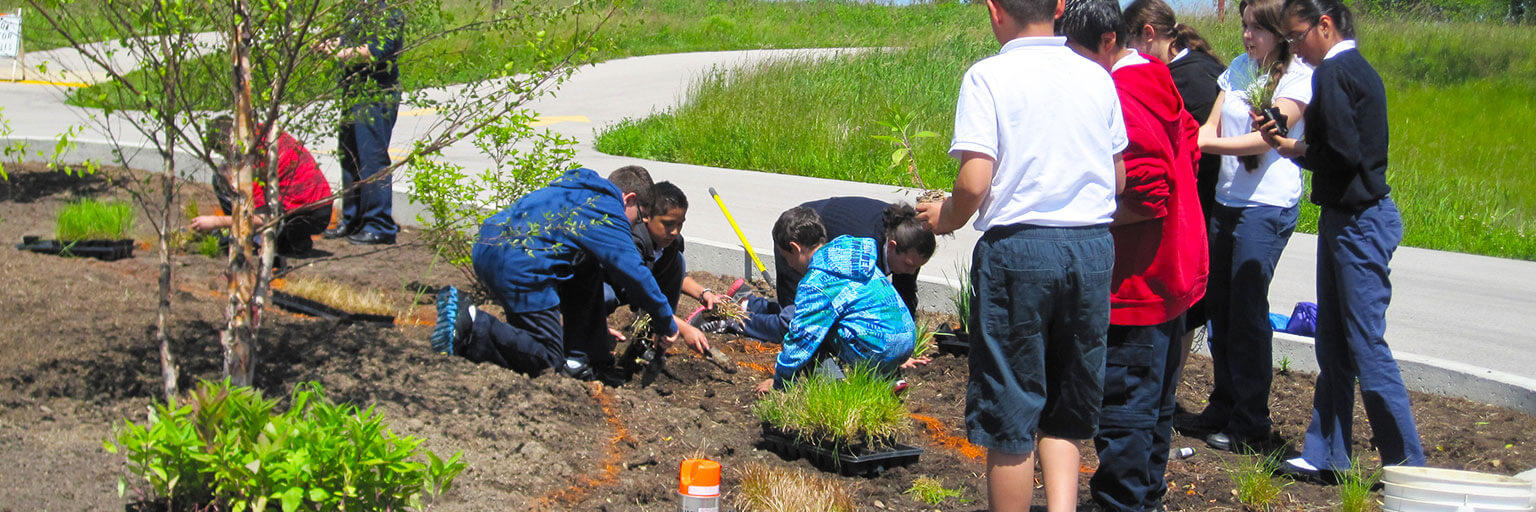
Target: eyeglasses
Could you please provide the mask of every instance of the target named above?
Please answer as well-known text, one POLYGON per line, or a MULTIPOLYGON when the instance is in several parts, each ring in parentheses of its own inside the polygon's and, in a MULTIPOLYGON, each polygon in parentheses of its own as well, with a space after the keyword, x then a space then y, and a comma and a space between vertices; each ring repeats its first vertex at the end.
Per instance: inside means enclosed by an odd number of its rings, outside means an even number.
POLYGON ((1298 34, 1289 34, 1284 37, 1285 41, 1290 45, 1294 46, 1298 41, 1305 38, 1313 30, 1317 27, 1317 23, 1313 23, 1305 30, 1298 34))

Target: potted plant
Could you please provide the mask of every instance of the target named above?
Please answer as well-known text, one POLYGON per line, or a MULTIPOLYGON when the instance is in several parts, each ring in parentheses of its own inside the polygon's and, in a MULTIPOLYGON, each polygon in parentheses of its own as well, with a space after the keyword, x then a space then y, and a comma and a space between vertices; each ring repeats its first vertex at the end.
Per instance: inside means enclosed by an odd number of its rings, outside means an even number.
POLYGON ((889 468, 916 462, 923 449, 899 443, 898 439, 910 431, 910 421, 904 403, 893 391, 894 379, 866 365, 855 365, 840 379, 818 374, 807 375, 791 382, 782 390, 768 393, 753 406, 753 410, 763 422, 764 439, 774 451, 789 459, 805 457, 821 470, 851 475, 875 476, 889 468))

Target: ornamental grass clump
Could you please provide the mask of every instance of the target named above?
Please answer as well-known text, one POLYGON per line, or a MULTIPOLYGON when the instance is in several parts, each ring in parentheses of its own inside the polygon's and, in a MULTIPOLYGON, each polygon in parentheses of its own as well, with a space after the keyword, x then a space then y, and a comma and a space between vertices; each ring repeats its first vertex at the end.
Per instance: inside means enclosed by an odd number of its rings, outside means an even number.
POLYGON ((283 292, 311 300, 351 313, 356 313, 387 316, 395 316, 405 308, 405 300, 395 297, 381 290, 362 290, 329 279, 305 277, 287 278, 281 288, 283 292))
POLYGON ((916 326, 916 333, 912 358, 919 359, 926 357, 935 352, 937 348, 938 325, 932 321, 924 320, 918 322, 916 326))
POLYGON ((126 238, 134 224, 135 218, 132 206, 124 202, 106 201, 98 201, 94 199, 84 199, 69 204, 59 211, 56 221, 56 237, 62 241, 97 240, 117 240, 126 238))
POLYGON ((201 381, 185 403, 156 404, 144 425, 126 420, 113 437, 103 441, 104 450, 125 456, 125 475, 117 480, 120 495, 133 487, 141 500, 158 502, 166 510, 423 510, 423 497, 434 499, 450 488, 452 481, 465 467, 458 453, 446 459, 420 447, 421 439, 394 434, 375 410, 331 402, 317 383, 296 385, 286 411, 277 413, 278 400, 267 400, 251 388, 233 386, 226 380, 220 383, 201 381))
POLYGON ((893 393, 894 379, 864 365, 857 365, 847 371, 845 378, 838 380, 815 374, 799 378, 791 382, 781 391, 769 392, 754 405, 753 410, 764 421, 773 427, 804 441, 842 445, 866 444, 872 446, 887 445, 910 428, 908 413, 901 399, 893 393))

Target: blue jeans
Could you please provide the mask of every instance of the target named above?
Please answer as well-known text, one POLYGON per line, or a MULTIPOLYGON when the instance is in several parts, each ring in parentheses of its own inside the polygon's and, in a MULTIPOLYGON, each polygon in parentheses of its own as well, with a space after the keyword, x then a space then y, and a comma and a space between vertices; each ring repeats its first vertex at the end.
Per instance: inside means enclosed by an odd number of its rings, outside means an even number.
POLYGON ((1403 235, 1399 212, 1389 197, 1359 212, 1323 207, 1319 223, 1317 274, 1318 307, 1316 353, 1320 370, 1315 388, 1313 417, 1307 431, 1303 454, 1306 461, 1321 469, 1344 470, 1350 467, 1355 378, 1358 378, 1362 399, 1383 464, 1423 466, 1425 458, 1398 366, 1384 338, 1386 310, 1391 298, 1389 262, 1403 235))
POLYGON ((1185 331, 1183 315, 1155 326, 1111 326, 1108 332, 1102 409, 1098 432, 1094 438, 1100 465, 1088 482, 1094 501, 1107 510, 1137 512, 1154 509, 1166 493, 1165 469, 1169 453, 1176 392, 1181 366, 1180 339, 1185 331))
POLYGON ((1238 441, 1268 437, 1271 426, 1268 403, 1272 382, 1273 333, 1270 322, 1268 293, 1277 263, 1297 224, 1299 207, 1262 206, 1239 208, 1216 205, 1210 223, 1210 274, 1207 305, 1211 324, 1210 346, 1214 370, 1213 387, 1204 416, 1219 425, 1225 421, 1220 430, 1238 441))
POLYGON ((744 321, 741 334, 768 343, 782 344, 794 315, 794 304, 781 306, 778 302, 769 300, 755 294, 749 294, 747 300, 745 310, 749 313, 748 319, 744 321))
MULTIPOLYGON (((388 150, 397 115, 399 98, 397 93, 392 96, 393 101, 363 102, 351 106, 338 134, 343 189, 351 187, 354 183, 374 176, 391 165, 388 150)), ((362 232, 393 236, 398 233, 398 226, 392 216, 392 178, 380 178, 346 192, 343 196, 343 210, 339 228, 348 233, 362 232)))
POLYGON ((966 401, 966 425, 970 442, 1002 453, 1027 454, 1034 450, 1036 434, 1068 439, 1092 439, 1098 424, 1104 378, 1105 342, 1109 326, 1111 273, 1114 260, 1114 242, 1106 226, 1060 228, 1015 225, 990 228, 975 245, 971 274, 975 289, 970 324, 969 377, 966 401))

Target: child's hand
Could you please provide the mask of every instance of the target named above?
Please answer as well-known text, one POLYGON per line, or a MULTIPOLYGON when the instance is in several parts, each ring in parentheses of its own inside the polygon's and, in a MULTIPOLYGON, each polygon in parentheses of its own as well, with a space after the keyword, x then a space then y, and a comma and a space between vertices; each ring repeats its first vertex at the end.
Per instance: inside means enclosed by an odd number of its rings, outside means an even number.
POLYGON ((702 304, 706 310, 710 310, 714 309, 716 305, 728 298, 720 294, 711 290, 701 293, 702 304))
POLYGON ((679 334, 686 344, 701 354, 707 354, 711 348, 705 333, 693 326, 686 323, 678 322, 679 334))
POLYGON ((910 358, 903 363, 900 367, 904 369, 912 369, 918 366, 925 365, 931 362, 932 358, 927 356, 919 358, 910 358))
POLYGON ((670 336, 665 336, 658 334, 654 335, 654 340, 657 350, 666 351, 682 336, 682 331, 680 328, 678 332, 670 336))
POLYGON ((759 394, 765 394, 773 390, 774 379, 770 378, 760 382, 755 386, 754 391, 759 394))
POLYGON ((194 230, 204 232, 212 231, 217 229, 230 227, 230 217, 224 216, 205 215, 193 218, 190 223, 189 227, 194 230))
POLYGON ((607 329, 609 333, 617 342, 622 342, 628 339, 619 331, 611 327, 607 329))
POLYGON ((917 219, 925 225, 931 231, 936 234, 945 234, 948 232, 940 231, 939 226, 942 215, 944 202, 930 202, 928 203, 920 203, 915 206, 916 211, 918 212, 917 219))

